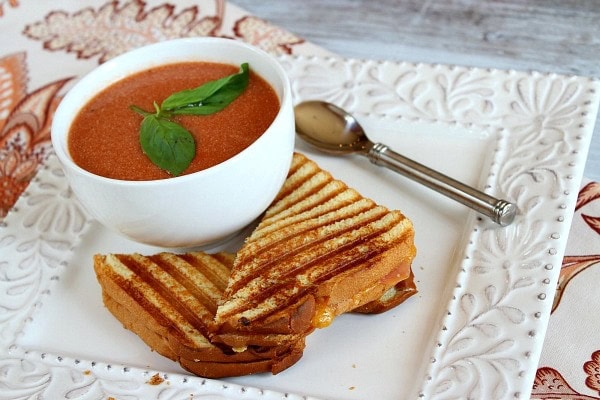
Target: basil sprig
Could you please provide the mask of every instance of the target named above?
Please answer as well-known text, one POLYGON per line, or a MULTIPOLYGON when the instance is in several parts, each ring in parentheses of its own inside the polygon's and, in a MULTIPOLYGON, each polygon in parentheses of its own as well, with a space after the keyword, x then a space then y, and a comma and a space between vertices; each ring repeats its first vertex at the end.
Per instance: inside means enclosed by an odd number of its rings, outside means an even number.
POLYGON ((140 129, 140 143, 143 151, 154 164, 174 176, 180 175, 189 165, 195 156, 196 146, 193 136, 181 125, 171 120, 176 115, 209 115, 222 110, 240 95, 247 87, 249 80, 249 70, 248 63, 242 63, 239 72, 217 80, 211 81, 193 89, 188 89, 172 94, 163 101, 160 106, 154 102, 155 112, 147 112, 134 105, 129 108, 144 117, 140 129))

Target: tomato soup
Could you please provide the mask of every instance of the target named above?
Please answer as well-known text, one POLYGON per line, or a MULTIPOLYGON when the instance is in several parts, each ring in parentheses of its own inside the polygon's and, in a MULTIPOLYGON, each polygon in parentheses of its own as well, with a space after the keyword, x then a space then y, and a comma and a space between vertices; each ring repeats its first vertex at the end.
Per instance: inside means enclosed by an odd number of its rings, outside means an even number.
MULTIPOLYGON (((190 62, 166 65, 139 72, 113 84, 97 95, 82 108, 71 126, 68 137, 68 148, 74 162, 85 170, 101 176, 123 180, 154 180, 172 177, 169 173, 154 165, 142 151, 139 140, 140 128, 143 117, 130 109, 131 104, 154 113, 154 102, 159 104, 173 93, 197 87, 203 84, 238 72, 240 66, 207 62, 190 62)), ((193 134, 196 144, 196 154, 190 165, 182 174, 187 174, 205 169, 225 161, 240 152, 251 144, 270 126, 278 112, 280 106, 278 98, 272 87, 252 70, 251 64, 249 85, 242 94, 224 109, 214 114, 203 116, 179 116, 172 118, 193 134)))

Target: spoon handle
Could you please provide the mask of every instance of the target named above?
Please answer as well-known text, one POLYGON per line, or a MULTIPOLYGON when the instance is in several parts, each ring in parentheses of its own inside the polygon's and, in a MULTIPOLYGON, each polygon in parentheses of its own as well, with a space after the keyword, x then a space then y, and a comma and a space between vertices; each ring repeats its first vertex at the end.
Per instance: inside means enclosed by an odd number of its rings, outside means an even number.
POLYGON ((382 143, 375 143, 366 154, 372 163, 389 168, 442 194, 488 217, 494 222, 502 226, 506 226, 512 223, 517 212, 517 206, 505 200, 497 199, 472 187, 464 184, 395 152, 382 143))

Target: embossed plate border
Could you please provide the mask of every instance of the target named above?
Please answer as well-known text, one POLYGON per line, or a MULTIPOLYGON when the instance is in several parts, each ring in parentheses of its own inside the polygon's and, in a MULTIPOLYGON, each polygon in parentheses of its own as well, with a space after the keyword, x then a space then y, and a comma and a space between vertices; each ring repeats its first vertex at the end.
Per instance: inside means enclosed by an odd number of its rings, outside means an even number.
MULTIPOLYGON (((486 191, 516 201, 521 212, 512 226, 500 230, 473 218, 457 276, 423 372, 423 382, 415 396, 429 399, 462 397, 481 398, 525 398, 529 396, 549 316, 553 296, 599 102, 599 83, 582 77, 436 65, 282 55, 280 59, 292 79, 296 99, 319 98, 332 101, 358 115, 402 121, 420 121, 500 132, 486 181, 486 191)), ((123 397, 153 399, 214 397, 232 399, 306 399, 310 397, 282 393, 182 375, 112 365, 23 349, 17 343, 36 311, 52 293, 53 285, 66 272, 69 256, 89 230, 90 220, 71 194, 55 158, 51 157, 1 225, 0 237, 0 372, 1 398, 26 397, 71 398, 123 397), (169 381, 169 386, 146 384, 152 376, 169 381)))

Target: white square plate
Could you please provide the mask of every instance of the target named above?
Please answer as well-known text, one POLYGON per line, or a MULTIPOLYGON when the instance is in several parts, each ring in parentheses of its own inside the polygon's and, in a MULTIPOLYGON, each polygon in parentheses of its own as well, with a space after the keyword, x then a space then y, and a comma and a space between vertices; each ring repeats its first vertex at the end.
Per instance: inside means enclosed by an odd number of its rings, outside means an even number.
MULTIPOLYGON (((58 399, 124 398, 157 399, 203 398, 218 399, 327 399, 478 398, 528 398, 541 350, 599 100, 599 84, 587 78, 433 65, 325 58, 283 56, 281 61, 291 76, 296 101, 316 98, 331 101, 355 114, 374 141, 380 141, 403 154, 494 195, 517 203, 520 211, 513 225, 502 229, 476 216, 473 212, 394 173, 372 165, 365 159, 327 157, 298 142, 296 147, 337 177, 381 204, 401 210, 414 221, 418 254, 413 265, 419 293, 390 312, 377 316, 342 315, 329 327, 309 335, 304 357, 294 366, 274 377, 266 374, 215 381, 191 376, 174 363, 152 352, 104 309, 92 266, 93 253, 160 251, 116 237, 88 217, 71 194, 56 159, 52 156, 5 220, 0 231, 0 386, 7 397, 40 397, 58 399)), ((239 240, 227 245, 231 251, 239 244, 239 240)))

